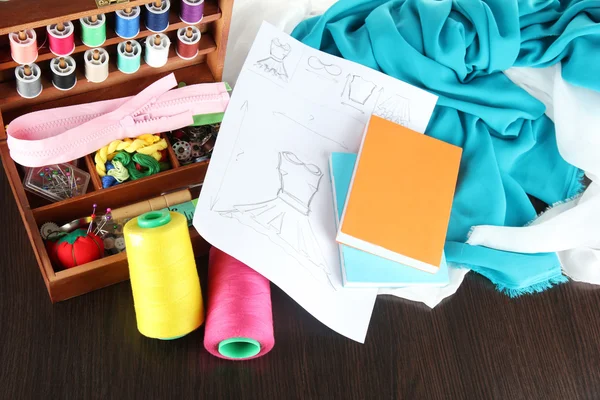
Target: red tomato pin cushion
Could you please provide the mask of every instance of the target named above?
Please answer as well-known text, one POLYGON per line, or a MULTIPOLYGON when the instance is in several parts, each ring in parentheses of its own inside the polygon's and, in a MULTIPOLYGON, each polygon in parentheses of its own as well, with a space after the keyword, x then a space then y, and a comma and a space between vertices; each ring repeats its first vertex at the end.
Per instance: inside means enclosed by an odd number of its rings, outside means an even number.
POLYGON ((51 240, 46 240, 45 245, 48 254, 51 261, 54 265, 60 265, 60 264, 56 256, 56 242, 51 240))
POLYGON ((64 268, 71 268, 80 265, 102 258, 104 254, 104 247, 103 240, 93 233, 89 233, 84 229, 78 229, 64 236, 53 245, 53 253, 58 264, 64 268))

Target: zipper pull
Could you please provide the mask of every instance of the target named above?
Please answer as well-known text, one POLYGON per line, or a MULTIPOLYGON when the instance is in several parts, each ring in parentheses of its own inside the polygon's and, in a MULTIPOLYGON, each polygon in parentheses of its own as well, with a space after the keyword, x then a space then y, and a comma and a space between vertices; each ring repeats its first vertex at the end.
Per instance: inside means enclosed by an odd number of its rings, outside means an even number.
POLYGON ((120 126, 124 128, 134 127, 135 123, 133 116, 127 115, 119 121, 120 126))

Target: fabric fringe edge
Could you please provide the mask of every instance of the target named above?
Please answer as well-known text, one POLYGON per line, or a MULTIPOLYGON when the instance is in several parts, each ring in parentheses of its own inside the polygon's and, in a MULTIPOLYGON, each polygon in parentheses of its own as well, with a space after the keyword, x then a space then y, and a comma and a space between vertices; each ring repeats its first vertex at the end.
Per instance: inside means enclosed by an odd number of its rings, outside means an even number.
POLYGON ((585 179, 585 170, 578 168, 575 174, 575 177, 572 182, 567 195, 570 198, 575 198, 579 196, 584 192, 586 188, 585 179))
POLYGON ((495 284, 496 288, 498 291, 507 295, 511 298, 514 298, 529 294, 540 293, 557 285, 568 282, 569 279, 565 275, 560 275, 538 283, 526 287, 515 289, 516 288, 511 288, 499 283, 495 284))
POLYGON ((525 287, 516 288, 500 283, 493 282, 492 280, 483 273, 481 273, 479 267, 470 265, 449 262, 447 266, 460 269, 468 269, 482 276, 491 282, 499 292, 506 295, 511 298, 516 298, 524 295, 540 293, 560 284, 568 282, 569 278, 563 274, 545 280, 525 287))

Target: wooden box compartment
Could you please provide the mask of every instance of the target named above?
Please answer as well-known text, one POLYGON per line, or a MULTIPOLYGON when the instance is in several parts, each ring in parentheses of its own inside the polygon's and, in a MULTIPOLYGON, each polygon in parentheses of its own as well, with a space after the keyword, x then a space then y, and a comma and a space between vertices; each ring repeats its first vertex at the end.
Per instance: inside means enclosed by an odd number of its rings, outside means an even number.
MULTIPOLYGON (((43 33, 45 25, 62 20, 74 21, 83 16, 106 13, 135 5, 142 6, 150 1, 135 0, 97 9, 94 0, 76 0, 64 2, 22 0, 18 2, 0 3, 0 13, 3 17, 0 22, 0 156, 46 286, 52 302, 62 301, 128 279, 128 266, 125 252, 110 256, 66 270, 56 271, 51 263, 39 230, 41 224, 52 221, 60 225, 90 214, 94 202, 99 209, 116 208, 159 196, 163 193, 202 183, 208 167, 208 161, 181 166, 169 145, 170 169, 151 176, 104 189, 96 172, 92 154, 81 158, 78 167, 90 173, 90 182, 84 195, 53 203, 28 192, 23 187, 24 168, 11 160, 4 127, 16 117, 37 110, 91 102, 134 95, 161 77, 173 72, 179 82, 190 84, 221 81, 233 0, 205 0, 204 19, 197 25, 202 33, 199 56, 191 60, 180 59, 175 53, 175 31, 186 25, 179 20, 178 1, 172 0, 169 27, 166 33, 173 40, 168 63, 162 68, 151 68, 143 62, 138 72, 132 75, 122 74, 116 67, 116 56, 111 58, 108 78, 102 83, 88 83, 83 73, 83 63, 77 63, 78 83, 69 91, 60 91, 51 84, 48 63, 53 56, 47 48, 41 48, 36 62, 43 71, 43 92, 35 99, 24 99, 16 93, 13 70, 17 65, 10 57, 7 33, 27 28, 33 28, 43 33), (37 10, 51 10, 46 12, 31 11, 29 6, 34 3, 37 10)), ((115 35, 108 18, 107 39, 103 47, 113 56, 118 43, 124 40, 115 35)), ((190 233, 196 256, 206 254, 208 245, 191 226, 190 233)), ((76 28, 76 47, 73 56, 78 62, 88 47, 80 42, 76 28)), ((143 17, 137 41, 153 33, 143 27, 143 17)))

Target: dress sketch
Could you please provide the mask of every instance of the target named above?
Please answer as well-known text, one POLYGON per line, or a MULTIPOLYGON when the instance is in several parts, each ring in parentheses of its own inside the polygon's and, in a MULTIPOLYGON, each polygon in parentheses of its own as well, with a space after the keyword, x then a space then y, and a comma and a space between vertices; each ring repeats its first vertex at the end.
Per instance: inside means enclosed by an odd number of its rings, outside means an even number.
POLYGON ((270 49, 270 57, 257 61, 256 65, 265 72, 286 82, 288 81, 289 77, 283 61, 288 56, 291 51, 291 46, 286 43, 281 43, 278 38, 274 38, 271 42, 270 49))
POLYGON ((311 202, 318 191, 323 174, 316 165, 304 163, 292 152, 285 151, 279 153, 278 160, 279 187, 272 198, 258 203, 234 205, 232 209, 218 212, 224 217, 235 218, 243 224, 251 227, 261 234, 267 235, 270 239, 312 272, 318 267, 319 274, 312 274, 317 278, 331 284, 327 266, 309 220, 311 202))
POLYGON ((393 95, 384 101, 376 107, 374 114, 395 123, 406 126, 410 123, 410 100, 398 95, 393 95))

